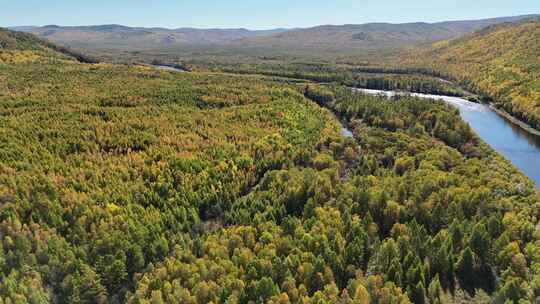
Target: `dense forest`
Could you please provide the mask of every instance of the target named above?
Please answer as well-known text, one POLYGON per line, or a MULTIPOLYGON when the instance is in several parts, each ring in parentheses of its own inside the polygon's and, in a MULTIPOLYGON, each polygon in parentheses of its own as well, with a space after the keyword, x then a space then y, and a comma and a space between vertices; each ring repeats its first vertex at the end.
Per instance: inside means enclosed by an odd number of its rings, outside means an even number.
POLYGON ((143 67, 83 63, 25 35, 0 31, 0 175, 0 303, 463 303, 534 303, 540 296, 540 232, 537 226, 540 209, 540 194, 529 180, 483 143, 448 105, 441 102, 425 102, 409 97, 384 98, 354 93, 343 86, 343 80, 308 78, 293 81, 281 75, 242 75, 219 72, 171 73, 143 67), (353 139, 341 136, 340 121, 353 131, 353 139))
POLYGON ((244 75, 264 75, 290 79, 290 81, 296 80, 300 82, 309 81, 319 83, 336 83, 344 86, 382 90, 394 90, 410 92, 436 94, 452 96, 475 97, 475 95, 464 90, 456 84, 437 77, 431 74, 427 74, 427 70, 419 69, 415 70, 411 68, 401 69, 394 69, 383 67, 370 67, 331 63, 320 61, 311 62, 279 60, 272 62, 247 62, 233 64, 229 62, 189 62, 186 66, 198 71, 213 72, 223 72, 244 75))

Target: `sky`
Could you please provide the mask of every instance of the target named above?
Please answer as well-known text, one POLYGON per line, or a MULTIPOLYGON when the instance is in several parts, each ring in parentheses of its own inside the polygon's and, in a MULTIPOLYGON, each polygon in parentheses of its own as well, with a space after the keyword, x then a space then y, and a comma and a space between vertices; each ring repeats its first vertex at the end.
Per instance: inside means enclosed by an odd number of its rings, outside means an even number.
POLYGON ((176 28, 183 27, 214 28, 242 28, 259 29, 305 27, 326 24, 357 24, 371 22, 389 22, 393 23, 416 22, 432 22, 454 20, 474 19, 525 14, 540 13, 540 0, 257 0, 91 0, 0 0, 0 27, 31 25, 82 25, 119 24, 131 26, 176 28))

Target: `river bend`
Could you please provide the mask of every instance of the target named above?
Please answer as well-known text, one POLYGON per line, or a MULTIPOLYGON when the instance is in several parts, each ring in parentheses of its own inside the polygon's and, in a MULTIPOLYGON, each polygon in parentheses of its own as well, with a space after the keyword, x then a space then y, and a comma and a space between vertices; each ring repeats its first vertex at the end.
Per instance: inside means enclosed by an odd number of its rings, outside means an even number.
POLYGON ((420 98, 442 100, 458 108, 460 112, 462 119, 467 122, 476 133, 480 137, 496 151, 510 161, 540 187, 540 137, 526 131, 512 123, 497 113, 487 105, 474 103, 462 98, 449 96, 414 93, 406 93, 390 91, 385 91, 365 89, 353 89, 366 94, 392 96, 399 94, 405 94, 420 98))

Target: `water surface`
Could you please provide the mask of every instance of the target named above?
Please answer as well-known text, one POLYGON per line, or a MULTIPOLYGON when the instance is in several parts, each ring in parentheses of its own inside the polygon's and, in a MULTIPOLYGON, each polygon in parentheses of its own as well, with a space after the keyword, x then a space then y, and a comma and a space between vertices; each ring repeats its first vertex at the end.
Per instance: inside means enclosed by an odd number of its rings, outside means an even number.
POLYGON ((354 89, 367 94, 393 96, 397 94, 405 94, 421 98, 432 99, 441 99, 459 109, 461 116, 481 138, 495 150, 511 162, 524 173, 540 187, 540 137, 529 133, 509 121, 498 114, 486 105, 471 102, 462 98, 448 96, 413 93, 403 93, 399 92, 361 89, 354 89))
POLYGON ((350 138, 354 138, 353 132, 344 125, 346 124, 341 123, 341 134, 343 137, 350 138))
POLYGON ((160 70, 163 70, 175 72, 186 72, 185 70, 180 68, 171 66, 163 65, 150 65, 153 67, 160 70))

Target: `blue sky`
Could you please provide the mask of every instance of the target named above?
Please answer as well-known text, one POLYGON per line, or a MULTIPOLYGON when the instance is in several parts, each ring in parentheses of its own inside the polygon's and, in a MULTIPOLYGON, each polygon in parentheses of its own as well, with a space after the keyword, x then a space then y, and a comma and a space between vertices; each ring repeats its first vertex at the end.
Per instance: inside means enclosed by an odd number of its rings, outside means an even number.
POLYGON ((448 20, 475 19, 499 16, 540 13, 540 0, 362 0, 220 0, 52 0, 0 0, 0 26, 41 25, 51 24, 70 25, 119 24, 133 26, 156 26, 173 28, 184 27, 244 27, 254 29, 261 29, 281 27, 303 27, 324 24, 356 24, 370 22, 391 22, 395 23, 420 21, 429 22, 448 20))

